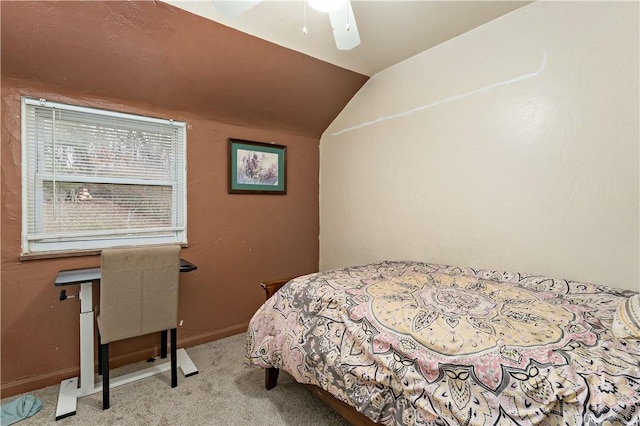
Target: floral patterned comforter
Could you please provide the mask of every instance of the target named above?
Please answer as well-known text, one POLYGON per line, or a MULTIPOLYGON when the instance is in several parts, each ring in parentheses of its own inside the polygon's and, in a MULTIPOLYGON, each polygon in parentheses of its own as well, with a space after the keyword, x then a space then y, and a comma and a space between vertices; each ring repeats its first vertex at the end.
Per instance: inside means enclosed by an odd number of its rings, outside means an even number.
POLYGON ((565 425, 640 425, 640 339, 615 339, 610 330, 614 311, 623 298, 634 293, 603 286, 530 275, 412 262, 382 262, 299 277, 289 282, 262 306, 249 324, 246 359, 248 364, 264 368, 273 367, 285 370, 299 382, 317 385, 358 410, 376 422, 389 425, 565 425))

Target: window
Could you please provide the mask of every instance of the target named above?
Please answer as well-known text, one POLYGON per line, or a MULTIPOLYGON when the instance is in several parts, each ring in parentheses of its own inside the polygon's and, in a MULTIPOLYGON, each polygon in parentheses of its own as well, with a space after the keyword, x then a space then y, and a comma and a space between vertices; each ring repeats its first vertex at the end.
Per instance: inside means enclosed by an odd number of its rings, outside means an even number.
POLYGON ((186 243, 186 138, 185 123, 31 99, 22 98, 22 249, 24 254, 44 252, 99 249, 112 246, 171 243, 186 243))

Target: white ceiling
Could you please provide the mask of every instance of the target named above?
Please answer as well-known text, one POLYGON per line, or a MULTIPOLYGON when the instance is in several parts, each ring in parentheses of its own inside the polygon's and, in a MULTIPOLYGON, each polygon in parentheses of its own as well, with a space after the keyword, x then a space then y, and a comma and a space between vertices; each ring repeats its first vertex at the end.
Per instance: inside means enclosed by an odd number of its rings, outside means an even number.
POLYGON ((411 1, 389 0, 352 0, 352 5, 362 44, 349 51, 339 51, 335 45, 328 15, 314 10, 300 0, 279 1, 265 0, 236 18, 230 18, 219 13, 213 0, 165 0, 166 2, 185 10, 274 43, 356 72, 370 76, 390 66, 525 5, 531 1, 438 1, 416 0, 411 1), (305 21, 305 8, 307 35, 302 32, 305 21))

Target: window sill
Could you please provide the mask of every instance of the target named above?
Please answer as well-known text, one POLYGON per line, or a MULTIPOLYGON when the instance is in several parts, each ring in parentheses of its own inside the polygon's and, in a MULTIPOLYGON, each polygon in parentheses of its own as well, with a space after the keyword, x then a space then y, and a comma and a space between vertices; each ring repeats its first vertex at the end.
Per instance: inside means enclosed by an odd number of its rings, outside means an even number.
MULTIPOLYGON (((21 254, 19 260, 22 261, 40 260, 47 259, 65 258, 72 257, 95 256, 102 254, 100 249, 94 249, 96 250, 91 250, 55 252, 32 253, 26 254, 21 254)), ((181 244, 181 248, 187 248, 189 244, 181 244)))

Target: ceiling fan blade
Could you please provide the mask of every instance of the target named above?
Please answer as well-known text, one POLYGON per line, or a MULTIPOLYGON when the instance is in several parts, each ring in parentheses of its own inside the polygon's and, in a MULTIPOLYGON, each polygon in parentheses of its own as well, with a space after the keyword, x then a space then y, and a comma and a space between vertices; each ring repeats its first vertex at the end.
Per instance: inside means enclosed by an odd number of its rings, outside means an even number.
POLYGON ((213 0, 216 9, 222 14, 229 18, 234 18, 240 15, 253 7, 263 0, 213 0))
POLYGON ((348 0, 337 10, 329 13, 331 23, 337 48, 340 50, 351 50, 360 44, 360 38, 353 11, 351 6, 351 2, 348 0))

